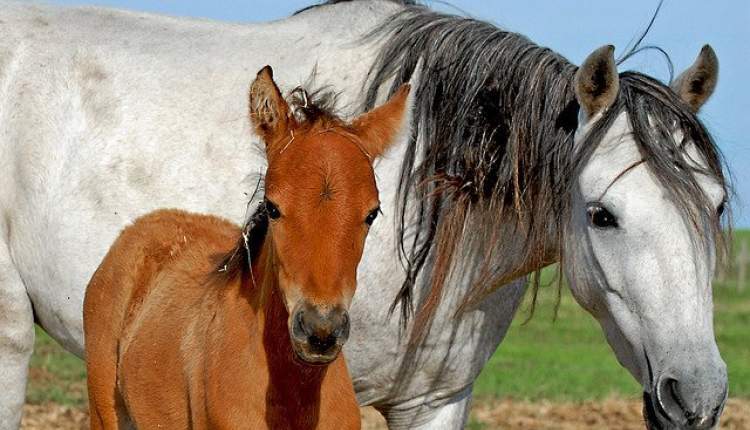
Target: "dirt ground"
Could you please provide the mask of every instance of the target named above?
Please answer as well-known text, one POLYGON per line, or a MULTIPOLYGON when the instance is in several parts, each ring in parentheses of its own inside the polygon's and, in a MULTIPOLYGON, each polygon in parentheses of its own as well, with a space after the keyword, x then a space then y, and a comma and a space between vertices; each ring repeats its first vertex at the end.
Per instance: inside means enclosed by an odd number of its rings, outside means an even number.
MULTIPOLYGON (((579 403, 523 402, 507 400, 477 402, 473 408, 472 418, 479 428, 488 429, 564 430, 595 429, 626 430, 644 428, 641 413, 641 405, 638 400, 612 400, 579 403)), ((87 428, 88 416, 85 410, 50 404, 46 405, 26 405, 22 430, 79 430, 87 428)), ((750 400, 730 399, 723 416, 721 428, 729 430, 750 430, 750 400)), ((373 408, 363 408, 363 430, 377 430, 386 429, 383 419, 373 408)))

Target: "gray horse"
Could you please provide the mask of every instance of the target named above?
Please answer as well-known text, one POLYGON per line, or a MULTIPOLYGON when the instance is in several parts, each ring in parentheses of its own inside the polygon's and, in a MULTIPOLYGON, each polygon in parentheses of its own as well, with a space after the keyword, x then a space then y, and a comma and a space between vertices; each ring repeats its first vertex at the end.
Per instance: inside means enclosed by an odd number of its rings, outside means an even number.
POLYGON ((290 90, 314 72, 317 84, 339 90, 339 108, 352 115, 384 99, 403 82, 412 82, 410 130, 377 167, 384 216, 372 228, 360 269, 351 338, 346 351, 360 404, 378 407, 392 428, 457 429, 466 421, 473 381, 503 338, 522 297, 526 275, 559 260, 578 302, 598 320, 618 359, 643 386, 645 419, 652 428, 711 428, 717 424, 727 395, 727 376, 713 334, 711 283, 727 190, 717 149, 695 114, 716 86, 718 63, 710 47, 669 87, 641 73, 617 72, 612 47, 599 48, 579 67, 522 37, 480 21, 440 14, 419 6, 381 1, 342 2, 310 8, 282 21, 245 26, 88 8, 68 9, 17 3, 0 3, 0 335, 0 428, 15 428, 19 423, 36 322, 77 356, 83 356, 82 303, 86 283, 120 230, 142 213, 166 206, 221 215, 241 223, 247 197, 265 163, 245 117, 247 85, 255 70, 268 63, 279 71, 278 81, 290 90))

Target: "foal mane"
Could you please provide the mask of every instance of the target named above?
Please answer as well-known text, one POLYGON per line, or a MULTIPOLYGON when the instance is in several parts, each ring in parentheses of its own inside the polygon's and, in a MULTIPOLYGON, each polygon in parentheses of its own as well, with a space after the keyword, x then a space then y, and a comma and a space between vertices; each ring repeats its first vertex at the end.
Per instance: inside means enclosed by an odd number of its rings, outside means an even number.
POLYGON ((234 279, 250 271, 252 262, 256 260, 259 255, 264 243, 268 229, 269 219, 264 201, 257 205, 255 212, 247 220, 242 228, 242 232, 235 245, 232 250, 223 256, 217 266, 214 272, 221 275, 227 279, 234 279))
MULTIPOLYGON (((380 52, 370 71, 362 111, 373 107, 384 85, 389 96, 412 77, 418 66, 423 77, 414 88, 413 128, 400 173, 397 203, 400 254, 407 276, 390 310, 401 304, 401 321, 404 327, 414 310, 414 288, 424 290, 412 333, 412 342, 418 342, 427 332, 441 299, 444 285, 457 261, 456 248, 465 243, 470 249, 468 262, 460 266, 473 284, 461 307, 462 311, 499 287, 507 273, 493 266, 493 259, 518 252, 519 243, 506 237, 523 238, 520 252, 524 267, 540 267, 562 259, 565 229, 570 218, 569 202, 576 179, 618 113, 628 112, 635 138, 646 163, 698 232, 721 236, 719 221, 713 219, 707 233, 700 218, 710 206, 679 144, 671 136, 677 126, 707 161, 706 173, 717 178, 726 189, 720 153, 701 122, 668 86, 637 72, 620 73, 620 92, 614 105, 605 115, 578 150, 573 145, 579 107, 574 95, 573 80, 577 67, 552 50, 537 45, 521 35, 499 29, 488 22, 435 12, 420 6, 408 5, 373 29, 364 39, 382 41, 380 52), (499 232, 499 219, 507 223, 505 236, 499 232)), ((534 300, 540 280, 537 270, 533 286, 534 300)), ((636 43, 624 58, 640 49, 636 43)))

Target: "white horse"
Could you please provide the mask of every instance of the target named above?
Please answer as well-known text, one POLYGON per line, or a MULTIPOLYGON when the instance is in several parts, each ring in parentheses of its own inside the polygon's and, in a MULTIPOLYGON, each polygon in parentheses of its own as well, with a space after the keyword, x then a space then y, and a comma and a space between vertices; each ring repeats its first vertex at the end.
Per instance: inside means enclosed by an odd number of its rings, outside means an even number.
POLYGON ((0 429, 16 428, 20 420, 36 322, 71 352, 83 356, 82 301, 88 280, 119 231, 142 213, 165 206, 210 213, 242 222, 245 200, 264 164, 245 116, 247 86, 255 70, 268 63, 281 72, 277 79, 291 89, 315 69, 317 82, 340 91, 340 107, 351 115, 383 98, 403 81, 413 80, 411 133, 377 167, 384 216, 372 228, 362 263, 347 356, 360 403, 378 407, 392 428, 458 429, 467 418, 473 381, 504 336, 524 292, 525 275, 561 259, 577 301, 599 321, 618 359, 644 387, 644 416, 653 428, 710 428, 716 424, 727 395, 727 375, 713 338, 711 289, 715 239, 727 190, 716 149, 694 114, 713 92, 719 64, 708 46, 670 89, 644 75, 617 72, 611 47, 594 51, 581 68, 519 36, 479 21, 442 15, 416 6, 383 1, 354 1, 311 8, 287 19, 259 25, 237 25, 89 8, 68 9, 9 2, 0 3, 0 385, 0 429), (420 309, 401 334, 399 317, 388 312, 396 296, 420 309))

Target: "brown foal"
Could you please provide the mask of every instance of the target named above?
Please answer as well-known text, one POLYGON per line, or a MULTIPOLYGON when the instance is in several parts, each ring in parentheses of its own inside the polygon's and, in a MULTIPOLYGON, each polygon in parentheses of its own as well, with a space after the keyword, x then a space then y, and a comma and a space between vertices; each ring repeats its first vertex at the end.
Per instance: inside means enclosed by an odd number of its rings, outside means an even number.
POLYGON ((349 334, 348 310, 356 285, 356 272, 369 226, 380 210, 372 162, 389 147, 406 124, 408 86, 401 89, 387 103, 347 123, 304 98, 305 104, 289 105, 274 82, 269 66, 260 71, 250 89, 250 121, 265 144, 268 163, 264 199, 243 229, 216 217, 163 209, 141 217, 122 232, 91 279, 83 302, 91 429, 120 429, 133 425, 140 429, 360 429, 359 409, 341 349, 349 334))

